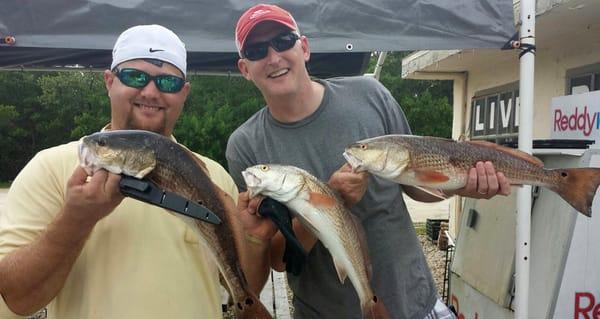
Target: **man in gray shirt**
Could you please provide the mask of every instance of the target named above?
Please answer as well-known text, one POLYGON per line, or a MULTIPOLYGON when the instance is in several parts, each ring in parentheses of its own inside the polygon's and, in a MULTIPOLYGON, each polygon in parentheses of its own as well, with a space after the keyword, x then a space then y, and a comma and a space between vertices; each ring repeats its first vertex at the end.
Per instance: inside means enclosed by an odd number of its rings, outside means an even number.
MULTIPOLYGON (((373 270, 372 287, 394 318, 453 318, 452 313, 440 302, 435 286, 402 196, 403 192, 419 201, 436 201, 440 199, 415 188, 399 185, 362 173, 353 173, 341 154, 346 146, 361 139, 388 134, 411 134, 410 128, 400 107, 388 91, 375 79, 363 77, 336 78, 327 80, 311 80, 305 65, 310 56, 308 39, 300 35, 297 24, 288 12, 276 6, 259 4, 249 9, 240 17, 236 29, 236 43, 241 58, 237 65, 245 78, 254 82, 265 98, 267 106, 257 112, 233 133, 228 142, 226 154, 230 173, 241 191, 246 189, 240 172, 250 166, 261 163, 273 163, 291 165, 305 169, 337 190, 355 215, 359 216, 367 236, 368 248, 373 270)), ((288 282, 294 294, 294 318, 362 318, 357 295, 350 282, 340 285, 329 251, 294 219, 294 230, 309 254, 306 265, 298 276, 288 274, 288 282)), ((478 198, 489 198, 497 194, 509 194, 510 186, 502 173, 496 173, 491 163, 479 163, 471 170, 468 184, 456 194, 478 198)), ((261 218, 252 208, 257 206, 255 202, 240 218, 254 219, 254 225, 263 230, 263 235, 253 239, 257 244, 270 245, 271 267, 280 271, 286 268, 282 260, 284 240, 271 223, 261 218)), ((264 269, 263 278, 269 269, 264 269)))

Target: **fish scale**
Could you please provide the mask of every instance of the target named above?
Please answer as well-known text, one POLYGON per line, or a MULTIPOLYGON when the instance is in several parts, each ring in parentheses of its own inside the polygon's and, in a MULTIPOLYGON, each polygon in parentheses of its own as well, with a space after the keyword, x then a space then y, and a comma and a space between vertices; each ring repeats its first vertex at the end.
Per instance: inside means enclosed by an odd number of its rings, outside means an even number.
MULTIPOLYGON (((322 208, 321 211, 330 216, 330 221, 333 229, 338 233, 346 233, 348 238, 358 238, 359 234, 357 229, 350 219, 345 214, 349 213, 341 203, 330 208, 322 208)), ((360 240, 344 240, 342 243, 347 252, 358 252, 349 255, 352 263, 359 265, 369 265, 368 256, 363 254, 363 248, 360 244, 360 240)), ((326 187, 313 176, 305 176, 306 186, 308 191, 321 193, 331 197, 339 199, 335 193, 328 187, 326 187)), ((366 272, 358 274, 362 277, 360 279, 363 284, 369 282, 368 268, 366 272)))
POLYGON ((491 161, 496 171, 504 173, 510 184, 517 185, 525 184, 543 186, 555 192, 581 213, 591 217, 591 205, 600 181, 600 168, 570 168, 546 169, 540 160, 526 153, 485 141, 455 141, 448 139, 434 137, 403 135, 385 135, 367 139, 351 144, 345 149, 344 156, 356 171, 368 171, 373 174, 401 184, 454 190, 464 187, 467 182, 469 170, 479 162, 491 161))
MULTIPOLYGON (((493 162, 496 170, 504 173, 506 177, 510 179, 513 184, 522 184, 526 181, 535 181, 537 185, 543 186, 555 183, 558 177, 558 172, 544 169, 529 162, 516 158, 505 153, 486 148, 474 146, 466 142, 450 142, 444 139, 431 139, 430 141, 416 137, 413 139, 415 148, 411 153, 411 167, 418 168, 432 168, 443 172, 449 175, 464 175, 465 180, 470 169, 479 161, 489 161, 493 162)), ((405 147, 411 147, 407 144, 404 144, 405 147)))

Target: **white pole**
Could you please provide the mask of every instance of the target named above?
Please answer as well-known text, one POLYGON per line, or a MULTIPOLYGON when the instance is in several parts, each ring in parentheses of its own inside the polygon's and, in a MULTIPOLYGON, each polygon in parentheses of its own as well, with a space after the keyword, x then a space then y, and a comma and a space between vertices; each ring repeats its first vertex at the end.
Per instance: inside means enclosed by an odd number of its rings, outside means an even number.
MULTIPOLYGON (((519 150, 532 154, 532 135, 534 100, 534 75, 535 51, 529 51, 535 47, 535 4, 536 0, 521 0, 521 10, 520 45, 522 54, 520 60, 520 122, 518 138, 519 150)), ((530 253, 531 207, 531 186, 524 186, 517 191, 516 242, 516 283, 515 288, 516 297, 515 319, 529 319, 529 303, 530 253)))
POLYGON ((380 74, 388 52, 386 51, 382 51, 384 52, 380 52, 374 71, 373 75, 375 79, 379 80, 380 74))

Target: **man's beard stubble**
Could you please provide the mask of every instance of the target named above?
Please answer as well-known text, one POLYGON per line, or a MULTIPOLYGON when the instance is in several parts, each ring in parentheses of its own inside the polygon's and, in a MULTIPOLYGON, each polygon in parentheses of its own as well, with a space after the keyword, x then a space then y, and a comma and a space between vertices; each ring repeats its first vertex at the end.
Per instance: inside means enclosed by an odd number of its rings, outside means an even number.
POLYGON ((146 127, 140 124, 136 123, 135 118, 132 113, 133 113, 133 108, 129 113, 126 124, 127 129, 138 130, 145 130, 160 134, 166 136, 166 116, 163 117, 161 125, 158 127, 146 127))

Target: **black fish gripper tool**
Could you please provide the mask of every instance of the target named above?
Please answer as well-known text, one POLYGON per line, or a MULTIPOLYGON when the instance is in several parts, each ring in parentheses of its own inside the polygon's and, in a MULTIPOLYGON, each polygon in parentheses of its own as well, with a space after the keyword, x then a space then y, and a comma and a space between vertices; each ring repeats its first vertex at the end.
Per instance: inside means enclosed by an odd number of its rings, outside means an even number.
POLYGON ((217 225, 221 223, 221 219, 214 213, 206 207, 200 204, 183 197, 181 195, 164 190, 154 183, 148 180, 140 179, 125 175, 121 175, 121 179, 119 184, 120 192, 124 195, 159 207, 168 209, 174 212, 205 222, 217 225))
POLYGON ((283 259, 286 265, 286 271, 294 275, 298 276, 301 272, 306 261, 307 253, 296 236, 292 226, 292 217, 288 208, 281 203, 271 198, 265 197, 261 202, 257 210, 260 215, 266 217, 270 218, 280 231, 285 239, 285 249, 283 259))

